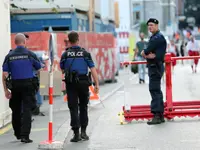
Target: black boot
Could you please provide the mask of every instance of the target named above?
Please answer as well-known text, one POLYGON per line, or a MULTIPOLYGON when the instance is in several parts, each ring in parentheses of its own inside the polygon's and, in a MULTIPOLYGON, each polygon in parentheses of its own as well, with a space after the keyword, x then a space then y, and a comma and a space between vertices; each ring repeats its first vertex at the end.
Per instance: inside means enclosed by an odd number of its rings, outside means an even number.
POLYGON ((21 140, 21 136, 18 134, 14 134, 17 140, 21 140))
POLYGON ((161 119, 161 123, 164 123, 165 121, 164 116, 165 115, 161 114, 160 119, 161 119))
POLYGON ((139 79, 139 84, 142 84, 142 79, 139 79))
POLYGON ((70 142, 76 142, 81 141, 81 136, 80 138, 79 130, 74 130, 74 135, 72 139, 71 138, 70 142))
POLYGON ((152 125, 161 124, 162 123, 160 115, 156 114, 157 115, 154 115, 153 119, 147 122, 148 125, 152 125))
POLYGON ((89 140, 89 137, 86 133, 86 129, 87 128, 83 127, 81 129, 81 138, 84 140, 89 140))
POLYGON ((21 137, 21 142, 26 143, 32 143, 34 141, 32 140, 28 137, 21 137))
POLYGON ((145 84, 145 80, 142 80, 143 84, 145 84))
POLYGON ((33 108, 32 114, 35 115, 39 115, 40 111, 39 107, 37 105, 37 108, 36 106, 34 110, 33 108))

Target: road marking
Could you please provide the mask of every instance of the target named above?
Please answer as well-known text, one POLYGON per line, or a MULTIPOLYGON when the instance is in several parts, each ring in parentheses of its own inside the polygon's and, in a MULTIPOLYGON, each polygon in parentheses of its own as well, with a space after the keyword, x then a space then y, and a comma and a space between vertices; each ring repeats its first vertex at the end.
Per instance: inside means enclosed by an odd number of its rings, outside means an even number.
POLYGON ((0 130, 0 135, 2 135, 9 131, 11 128, 12 130, 12 126, 13 125, 9 124, 1 129, 0 130))
POLYGON ((185 142, 196 142, 194 143, 199 142, 200 142, 200 140, 196 139, 192 140, 181 140, 180 142, 184 143, 185 142))
MULTIPOLYGON (((1 129, 0 130, 0 136, 3 135, 12 129, 12 125, 10 124, 6 126, 1 129)), ((37 132, 42 131, 46 131, 49 129, 47 128, 35 128, 30 131, 32 132, 37 132)))
POLYGON ((33 132, 46 131, 49 129, 47 128, 37 128, 30 130, 33 132))

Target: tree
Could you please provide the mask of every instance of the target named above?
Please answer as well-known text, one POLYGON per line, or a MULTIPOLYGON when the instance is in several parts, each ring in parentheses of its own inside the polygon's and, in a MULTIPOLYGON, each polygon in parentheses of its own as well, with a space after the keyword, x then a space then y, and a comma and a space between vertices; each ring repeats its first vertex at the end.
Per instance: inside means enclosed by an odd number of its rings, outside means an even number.
POLYGON ((148 28, 146 23, 144 22, 143 21, 140 25, 140 30, 139 31, 140 33, 143 32, 147 38, 148 34, 148 28))

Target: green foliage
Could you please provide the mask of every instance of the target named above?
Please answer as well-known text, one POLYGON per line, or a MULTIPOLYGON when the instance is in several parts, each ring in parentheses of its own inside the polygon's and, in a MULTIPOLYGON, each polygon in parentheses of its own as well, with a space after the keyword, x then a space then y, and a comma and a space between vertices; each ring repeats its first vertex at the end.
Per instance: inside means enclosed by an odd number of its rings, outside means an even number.
POLYGON ((143 32, 147 38, 148 34, 148 28, 146 22, 142 22, 140 25, 140 32, 139 30, 140 33, 143 32))

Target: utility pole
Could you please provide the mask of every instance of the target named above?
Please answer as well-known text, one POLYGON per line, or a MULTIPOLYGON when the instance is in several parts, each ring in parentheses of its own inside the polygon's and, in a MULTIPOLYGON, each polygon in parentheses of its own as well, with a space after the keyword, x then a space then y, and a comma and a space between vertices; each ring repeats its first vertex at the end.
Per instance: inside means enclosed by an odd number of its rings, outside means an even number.
POLYGON ((145 12, 146 6, 146 2, 147 1, 143 0, 143 11, 144 23, 146 20, 146 10, 145 12))
POLYGON ((92 32, 94 31, 94 23, 93 22, 94 18, 95 14, 94 16, 95 12, 94 14, 95 10, 95 7, 94 0, 89 0, 89 9, 88 13, 89 23, 89 31, 92 32))
POLYGON ((168 0, 168 23, 171 23, 171 18, 170 5, 171 0, 168 0))
MULTIPOLYGON (((132 8, 133 10, 132 4, 132 0, 129 0, 129 5, 130 19, 130 26, 131 30, 133 26, 133 17, 132 8)), ((121 18, 120 17, 120 19, 121 19, 121 18)))

